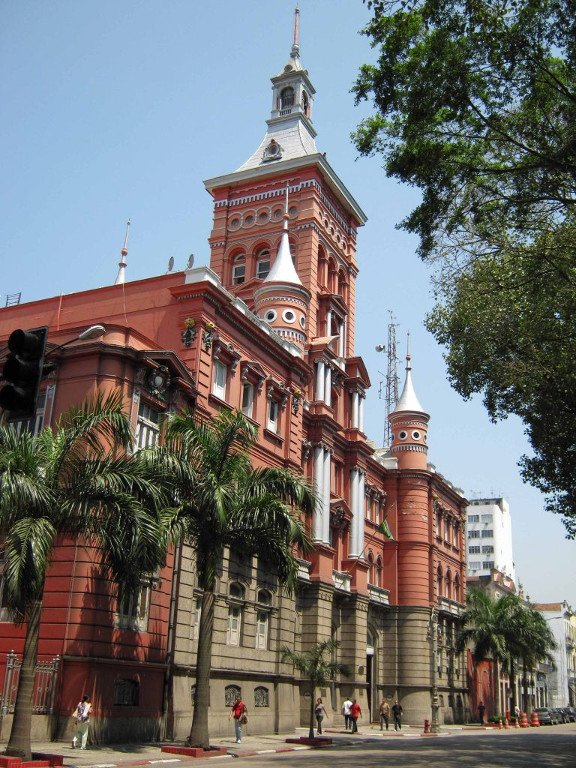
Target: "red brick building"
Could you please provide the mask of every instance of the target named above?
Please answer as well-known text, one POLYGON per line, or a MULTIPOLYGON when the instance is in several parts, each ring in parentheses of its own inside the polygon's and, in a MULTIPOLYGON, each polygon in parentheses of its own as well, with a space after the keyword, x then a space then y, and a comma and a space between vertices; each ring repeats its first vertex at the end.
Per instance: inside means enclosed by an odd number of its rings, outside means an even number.
MULTIPOLYGON (((300 649, 331 636, 340 640, 340 659, 352 672, 325 692, 327 707, 339 716, 342 698, 353 694, 373 717, 382 697, 400 698, 407 720, 418 722, 430 717, 433 693, 437 692, 440 720, 462 719, 466 707, 464 659, 453 651, 457 616, 465 599, 464 497, 427 463, 427 415, 415 395, 408 358, 405 386, 391 419, 392 446, 377 450, 364 432, 363 403, 370 381, 362 359, 355 354, 356 239, 366 215, 316 145, 312 116, 315 91, 301 64, 296 36, 287 64, 272 80, 273 104, 262 144, 238 170, 205 182, 214 202, 209 266, 126 283, 121 265, 118 285, 0 309, 0 341, 15 328, 49 327, 49 349, 71 341, 52 355, 58 366, 47 380, 39 402, 38 425, 52 424, 60 412, 96 390, 122 389, 138 445, 155 443, 161 433, 162 415, 189 406, 205 417, 223 408, 239 408, 260 427, 253 462, 286 466, 313 479, 320 502, 310 527, 316 550, 309 561, 302 561, 300 587, 294 599, 286 597, 256 562, 239 561, 232 552, 220 577, 217 604, 211 715, 213 733, 228 732, 228 703, 239 689, 250 707, 252 732, 290 729, 307 717, 308 700, 290 666, 279 663, 278 647, 288 644, 300 649), (72 341, 92 323, 103 323, 107 332, 98 340, 72 341), (378 530, 386 519, 393 541, 378 530)), ((37 721, 63 735, 72 707, 84 691, 94 696, 98 739, 151 738, 158 735, 186 736, 191 720, 199 594, 195 581, 193 553, 186 545, 171 553, 167 567, 143 586, 138 600, 124 613, 100 578, 94 555, 79 542, 61 541, 48 576, 40 645, 41 658, 59 657, 52 713, 37 721)), ((10 650, 20 653, 23 631, 0 621, 0 663, 10 650)))

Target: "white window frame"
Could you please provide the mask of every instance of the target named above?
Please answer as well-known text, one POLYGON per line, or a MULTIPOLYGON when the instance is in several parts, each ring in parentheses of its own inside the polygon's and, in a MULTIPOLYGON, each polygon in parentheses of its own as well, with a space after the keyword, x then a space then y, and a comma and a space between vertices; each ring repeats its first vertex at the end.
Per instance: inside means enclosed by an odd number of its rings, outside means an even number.
POLYGON ((270 398, 268 402, 267 422, 267 429, 271 432, 278 434, 280 429, 280 403, 273 398, 270 398))
POLYGON ((243 414, 249 418, 253 418, 254 402, 254 395, 255 387, 251 382, 245 381, 242 387, 242 395, 241 410, 243 414))
POLYGON ((231 604, 228 608, 228 614, 227 629, 226 644, 230 646, 240 646, 242 626, 242 606, 237 604, 231 604))
POLYGON ((259 650, 268 650, 270 624, 270 615, 269 611, 258 608, 256 618, 256 639, 255 648, 259 650))
POLYGON ((162 412, 144 400, 140 398, 135 434, 135 440, 136 450, 152 448, 156 446, 160 437, 160 418, 162 412))
POLYGON ((226 400, 227 393, 228 373, 228 367, 221 361, 217 359, 213 359, 213 375, 212 392, 215 396, 224 401, 226 400))
POLYGON ((246 279, 246 262, 244 256, 240 259, 236 260, 232 269, 232 285, 240 285, 244 283, 246 279))
POLYGON ((142 632, 147 631, 150 604, 151 588, 150 578, 143 581, 132 593, 123 595, 119 593, 117 603, 116 621, 115 622, 116 628, 131 630, 137 632, 142 632))
POLYGON ((269 253, 266 257, 262 257, 257 261, 256 270, 256 277, 263 280, 267 277, 270 271, 271 265, 269 253))

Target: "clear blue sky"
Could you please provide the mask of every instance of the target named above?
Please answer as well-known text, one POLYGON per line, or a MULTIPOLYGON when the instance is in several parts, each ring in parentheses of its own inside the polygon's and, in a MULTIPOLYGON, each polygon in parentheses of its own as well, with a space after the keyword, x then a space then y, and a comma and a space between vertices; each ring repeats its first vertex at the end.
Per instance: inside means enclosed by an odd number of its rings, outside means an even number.
MULTIPOLYGON (((210 3, 187 0, 5 0, 0 6, 0 108, 1 304, 6 294, 22 291, 23 302, 113 283, 127 219, 132 218, 127 278, 144 278, 164 272, 170 256, 181 270, 192 252, 198 264, 207 264, 212 208, 201 180, 235 170, 254 152, 264 134, 271 107, 270 77, 278 73, 286 62, 292 42, 293 2, 286 0, 222 0, 210 3)), ((399 356, 404 358, 406 333, 410 330, 414 383, 420 401, 430 414, 429 458, 444 476, 471 497, 505 495, 511 506, 517 575, 534 602, 567 600, 576 608, 575 543, 565 540, 561 520, 544 512, 542 495, 521 483, 515 461, 528 449, 521 425, 514 419, 491 425, 479 400, 464 403, 447 383, 441 350, 423 327, 423 317, 432 304, 427 267, 415 256, 415 240, 394 227, 418 200, 417 192, 386 179, 377 159, 359 159, 348 137, 368 107, 355 108, 350 91, 360 64, 374 57, 366 38, 358 34, 369 16, 362 0, 300 0, 300 56, 317 90, 313 116, 318 145, 370 218, 358 238, 357 330, 356 353, 364 356, 373 384, 366 403, 366 430, 373 441, 382 442, 385 410, 377 392, 387 360, 374 347, 386 341, 390 309, 398 325, 399 356)))

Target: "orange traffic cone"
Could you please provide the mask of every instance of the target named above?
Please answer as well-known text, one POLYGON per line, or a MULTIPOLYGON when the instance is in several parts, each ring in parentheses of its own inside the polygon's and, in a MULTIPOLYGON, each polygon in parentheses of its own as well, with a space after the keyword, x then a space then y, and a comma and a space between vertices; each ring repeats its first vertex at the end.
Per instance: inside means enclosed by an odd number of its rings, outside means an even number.
POLYGON ((501 730, 503 729, 502 719, 500 718, 498 722, 499 722, 498 729, 501 730))
POLYGON ((507 717, 505 720, 504 730, 505 729, 509 729, 509 722, 507 717))
POLYGON ((538 715, 536 711, 532 709, 531 717, 531 721, 530 725, 533 727, 540 727, 540 725, 538 715))
POLYGON ((515 722, 515 728, 520 728, 520 724, 519 719, 520 718, 516 717, 515 722))
POLYGON ((522 728, 526 728, 530 727, 530 723, 528 721, 527 717, 526 712, 521 712, 521 724, 520 724, 522 728))

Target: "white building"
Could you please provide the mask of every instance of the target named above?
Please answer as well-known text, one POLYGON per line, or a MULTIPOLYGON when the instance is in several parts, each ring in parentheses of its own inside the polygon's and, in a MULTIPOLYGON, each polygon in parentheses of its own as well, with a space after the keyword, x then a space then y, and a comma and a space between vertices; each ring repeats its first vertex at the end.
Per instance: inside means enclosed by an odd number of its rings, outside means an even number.
POLYGON ((548 707, 564 707, 573 703, 576 693, 575 689, 576 681, 574 666, 575 658, 576 629, 575 614, 567 601, 555 603, 536 603, 532 606, 542 613, 554 635, 558 647, 552 653, 554 660, 554 667, 548 675, 548 707))
POLYGON ((472 578, 491 575, 494 570, 498 571, 508 577, 516 584, 516 580, 513 556, 511 519, 508 502, 503 498, 492 498, 472 500, 466 511, 466 536, 467 574, 468 578, 472 578))

